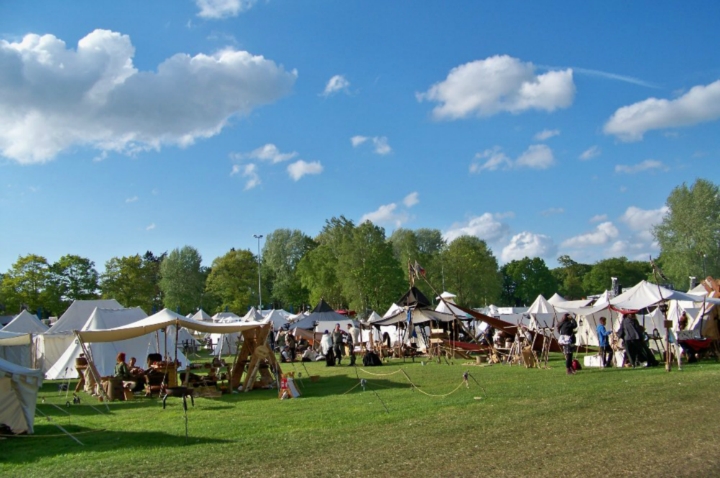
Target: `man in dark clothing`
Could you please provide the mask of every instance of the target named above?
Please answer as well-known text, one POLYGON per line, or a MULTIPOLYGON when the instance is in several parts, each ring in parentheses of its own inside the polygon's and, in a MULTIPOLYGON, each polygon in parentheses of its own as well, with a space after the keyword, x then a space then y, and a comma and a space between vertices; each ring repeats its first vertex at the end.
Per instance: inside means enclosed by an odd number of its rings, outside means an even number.
POLYGON ((356 358, 354 348, 353 330, 354 328, 352 324, 348 324, 348 333, 346 337, 347 342, 346 342, 350 359, 350 363, 349 366, 355 366, 356 358))
POLYGON ((334 355, 335 355, 336 364, 340 365, 344 347, 343 340, 343 333, 340 327, 340 324, 338 323, 332 333, 332 339, 334 355))
POLYGON ((294 362, 296 354, 296 341, 294 335, 292 335, 289 331, 286 336, 286 344, 289 349, 290 361, 294 362))
POLYGON ((575 371, 572 366, 575 340, 575 331, 578 327, 575 319, 570 314, 566 313, 563 317, 562 321, 558 324, 557 329, 560 335, 559 344, 562 346, 566 361, 566 372, 568 375, 575 374, 575 371))
POLYGON ((630 364, 634 367, 639 365, 640 361, 639 361, 642 350, 643 331, 635 315, 636 314, 625 314, 618 332, 618 337, 623 339, 630 364))

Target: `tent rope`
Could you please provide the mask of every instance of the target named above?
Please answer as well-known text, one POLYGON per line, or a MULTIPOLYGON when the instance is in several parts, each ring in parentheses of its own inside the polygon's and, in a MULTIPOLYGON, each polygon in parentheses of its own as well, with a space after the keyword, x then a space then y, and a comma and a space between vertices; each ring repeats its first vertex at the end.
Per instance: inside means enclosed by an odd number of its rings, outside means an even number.
POLYGON ((356 368, 359 370, 370 375, 377 376, 390 376, 399 373, 400 373, 404 371, 401 369, 395 371, 390 373, 379 374, 377 373, 373 373, 361 368, 356 368))

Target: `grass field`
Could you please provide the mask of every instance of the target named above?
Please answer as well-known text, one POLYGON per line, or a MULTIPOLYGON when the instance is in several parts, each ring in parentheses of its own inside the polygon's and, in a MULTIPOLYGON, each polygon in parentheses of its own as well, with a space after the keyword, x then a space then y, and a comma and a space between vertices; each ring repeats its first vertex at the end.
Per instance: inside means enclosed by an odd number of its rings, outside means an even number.
POLYGON ((70 416, 51 406, 65 404, 65 393, 59 394, 57 383, 47 382, 40 393, 38 408, 85 443, 81 447, 37 414, 34 437, 1 440, 0 475, 5 476, 281 476, 633 476, 720 476, 720 449, 718 419, 720 412, 720 364, 710 360, 667 373, 662 369, 587 369, 568 377, 558 356, 553 359, 550 370, 526 369, 516 366, 469 366, 462 360, 447 364, 393 361, 385 366, 359 370, 345 366, 326 368, 323 363, 295 364, 295 372, 322 376, 317 384, 303 378, 302 398, 278 401, 276 391, 255 391, 212 399, 199 398, 188 412, 189 438, 186 442, 181 400, 170 398, 164 411, 158 398, 110 403, 110 413, 95 399, 81 393, 82 403, 66 409, 70 416), (469 384, 442 398, 413 391, 402 369, 424 393, 442 396, 459 387, 465 370, 471 373, 469 384), (359 377, 367 379, 367 391, 357 386, 359 377))

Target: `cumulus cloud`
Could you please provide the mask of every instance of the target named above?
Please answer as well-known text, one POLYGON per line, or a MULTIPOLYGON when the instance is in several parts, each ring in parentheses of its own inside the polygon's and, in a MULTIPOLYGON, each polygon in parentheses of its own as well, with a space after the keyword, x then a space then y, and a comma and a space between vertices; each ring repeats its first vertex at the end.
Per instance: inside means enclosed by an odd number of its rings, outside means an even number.
POLYGON ((23 164, 47 162, 66 149, 78 146, 104 151, 131 153, 160 148, 164 145, 189 146, 199 139, 218 135, 232 117, 247 114, 257 107, 274 102, 290 92, 297 77, 296 71, 289 72, 267 59, 242 51, 227 49, 211 54, 176 54, 149 71, 138 71, 133 64, 134 48, 128 36, 106 30, 95 30, 80 40, 76 50, 67 48, 64 42, 52 35, 27 34, 20 42, 0 41, 0 84, 4 85, 0 98, 0 154, 23 164))
POLYGON ((658 209, 648 210, 642 209, 631 205, 619 219, 628 226, 628 228, 635 232, 637 239, 645 243, 651 243, 655 241, 654 237, 652 233, 653 227, 661 223, 670 210, 666 205, 658 209))
POLYGON ((348 92, 349 90, 350 82, 342 75, 334 75, 328 82, 321 96, 327 97, 332 95, 341 91, 348 92))
POLYGON ((238 160, 249 159, 267 161, 273 164, 290 160, 298 156, 298 152, 285 153, 281 153, 277 147, 273 144, 269 143, 248 153, 235 153, 231 155, 232 158, 238 160))
POLYGON ((576 236, 568 239, 562 242, 561 246, 568 248, 579 248, 606 244, 619 236, 619 230, 609 221, 598 224, 598 225, 594 231, 576 236))
POLYGON ((650 98, 643 101, 619 108, 611 117, 604 126, 604 133, 614 135, 623 141, 640 141, 648 131, 689 126, 704 122, 717 120, 720 116, 720 79, 708 85, 697 85, 683 95, 673 100, 650 98))
POLYGON ((391 203, 386 205, 382 205, 375 211, 363 215, 360 221, 362 223, 366 221, 370 221, 374 224, 392 224, 396 227, 399 227, 409 220, 409 215, 405 212, 396 210, 398 207, 396 203, 391 203))
POLYGON ((435 84, 427 91, 416 95, 418 100, 438 103, 433 110, 433 114, 436 119, 451 120, 466 118, 471 116, 486 117, 502 112, 518 113, 532 109, 543 110, 551 112, 559 108, 565 108, 571 105, 575 94, 572 70, 554 71, 536 75, 534 65, 506 55, 501 55, 467 63, 452 69, 445 80, 435 84))
POLYGON ((403 201, 404 205, 409 208, 419 203, 419 193, 417 192, 413 192, 409 194, 403 199, 403 201))
POLYGON ((520 260, 526 257, 538 257, 545 258, 554 257, 557 251, 557 249, 551 237, 541 234, 536 234, 525 231, 513 236, 509 244, 502 249, 501 258, 502 262, 509 262, 513 260, 520 260))
POLYGON ((589 222, 593 223, 607 221, 608 216, 605 214, 598 214, 600 215, 596 215, 590 218, 589 222))
POLYGON ((600 155, 601 154, 601 150, 598 145, 593 145, 582 153, 579 157, 580 160, 586 161, 594 158, 600 155))
POLYGON ((261 184, 261 180, 259 176, 256 164, 250 163, 251 164, 239 165, 234 165, 231 172, 231 176, 239 174, 243 177, 247 179, 244 190, 249 190, 261 184))
POLYGON ((646 160, 634 165, 615 165, 615 172, 620 173, 633 174, 646 171, 652 170, 656 170, 667 171, 668 168, 661 162, 656 160, 646 160))
POLYGON ((509 226, 499 220, 509 215, 485 213, 480 216, 470 218, 468 221, 461 223, 455 223, 442 235, 447 242, 451 242, 457 238, 463 236, 474 236, 489 242, 495 242, 506 236, 509 232, 509 226))
POLYGON ((499 147, 492 148, 476 154, 474 160, 471 164, 469 169, 471 173, 479 173, 483 171, 489 171, 527 168, 534 169, 546 169, 556 164, 552 150, 547 145, 541 144, 536 145, 532 145, 515 160, 510 159, 499 147))
POLYGON ((550 130, 546 129, 534 135, 534 139, 538 141, 544 141, 553 137, 556 136, 560 135, 560 130, 556 129, 554 130, 550 130))
POLYGON ((353 147, 358 147, 368 141, 372 143, 375 153, 379 155, 384 155, 388 154, 392 152, 392 148, 389 146, 387 137, 381 136, 369 137, 357 135, 351 138, 351 143, 353 147))
POLYGON ((138 196, 134 196, 132 197, 126 198, 125 203, 133 203, 138 201, 139 200, 138 196))
POLYGON ((258 0, 196 0, 196 5, 200 10, 197 15, 202 18, 211 19, 219 19, 238 16, 241 13, 250 9, 258 0))
POLYGON ((291 178, 295 181, 297 181, 303 177, 303 176, 312 174, 313 175, 319 174, 323 171, 323 167, 319 161, 309 162, 305 162, 304 160, 300 160, 288 165, 287 170, 291 178))

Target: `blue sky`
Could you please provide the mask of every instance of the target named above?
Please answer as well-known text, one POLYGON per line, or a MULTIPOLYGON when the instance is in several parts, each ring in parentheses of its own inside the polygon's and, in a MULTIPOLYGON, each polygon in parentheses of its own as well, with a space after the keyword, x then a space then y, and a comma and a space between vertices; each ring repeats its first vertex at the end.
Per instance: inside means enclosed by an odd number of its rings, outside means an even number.
POLYGON ((40 254, 52 262, 69 253, 91 258, 100 271, 109 258, 151 251, 158 253, 189 245, 198 249, 207 265, 233 247, 257 251, 256 233, 265 235, 278 228, 299 229, 314 237, 330 217, 344 215, 358 223, 368 218, 391 234, 397 227, 440 229, 448 240, 470 233, 486 240, 500 262, 540 255, 552 268, 561 253, 586 263, 620 255, 643 260, 658 253, 649 230, 663 218, 665 201, 673 187, 702 177, 718 183, 720 88, 718 2, 564 2, 208 0, 108 2, 5 1, 0 3, 0 217, 5 228, 0 243, 0 271, 6 271, 22 254, 40 254))

